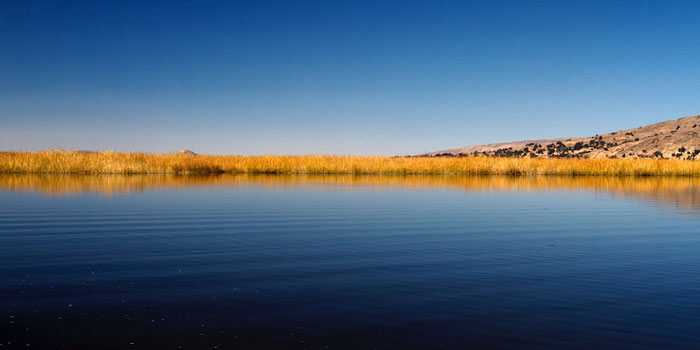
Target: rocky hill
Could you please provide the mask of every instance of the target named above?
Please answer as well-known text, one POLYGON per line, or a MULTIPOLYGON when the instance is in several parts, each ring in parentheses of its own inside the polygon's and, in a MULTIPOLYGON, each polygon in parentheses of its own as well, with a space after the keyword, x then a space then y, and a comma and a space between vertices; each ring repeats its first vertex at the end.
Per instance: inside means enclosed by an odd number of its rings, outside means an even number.
POLYGON ((473 156, 477 155, 486 156, 573 158, 663 158, 686 159, 700 159, 700 115, 696 115, 632 129, 581 138, 567 138, 519 141, 515 142, 480 145, 446 150, 429 153, 422 156, 473 156))

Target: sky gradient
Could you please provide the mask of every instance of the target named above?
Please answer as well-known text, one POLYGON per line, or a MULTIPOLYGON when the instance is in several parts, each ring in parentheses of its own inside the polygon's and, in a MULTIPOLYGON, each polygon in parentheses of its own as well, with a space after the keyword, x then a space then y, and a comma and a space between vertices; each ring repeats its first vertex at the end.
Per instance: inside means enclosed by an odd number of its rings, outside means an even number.
POLYGON ((164 2, 18 1, 0 3, 0 150, 31 150, 49 148, 166 152, 187 148, 199 153, 230 154, 353 154, 405 155, 491 142, 570 136, 588 136, 700 113, 700 1, 626 1, 576 2, 558 1, 386 1, 234 2, 222 1, 164 2))

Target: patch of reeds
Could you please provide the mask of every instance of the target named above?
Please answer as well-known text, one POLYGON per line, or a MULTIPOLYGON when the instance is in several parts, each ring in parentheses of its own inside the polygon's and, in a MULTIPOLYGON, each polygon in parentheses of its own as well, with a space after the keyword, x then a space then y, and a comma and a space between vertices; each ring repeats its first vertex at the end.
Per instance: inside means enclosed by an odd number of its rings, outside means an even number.
POLYGON ((428 157, 335 156, 320 155, 298 156, 230 156, 104 152, 90 153, 73 151, 52 150, 35 152, 0 152, 0 173, 63 174, 209 174, 232 173, 267 174, 415 174, 511 175, 590 175, 613 176, 700 176, 700 161, 645 159, 555 159, 533 158, 459 157, 454 158, 428 157))

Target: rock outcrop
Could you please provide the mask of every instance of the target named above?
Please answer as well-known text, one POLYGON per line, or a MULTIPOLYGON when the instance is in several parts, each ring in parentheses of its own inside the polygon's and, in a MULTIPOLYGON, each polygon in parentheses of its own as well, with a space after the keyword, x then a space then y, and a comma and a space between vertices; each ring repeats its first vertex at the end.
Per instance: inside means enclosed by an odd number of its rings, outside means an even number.
POLYGON ((179 151, 178 154, 185 155, 191 155, 195 156, 198 154, 190 150, 186 149, 183 149, 179 151))

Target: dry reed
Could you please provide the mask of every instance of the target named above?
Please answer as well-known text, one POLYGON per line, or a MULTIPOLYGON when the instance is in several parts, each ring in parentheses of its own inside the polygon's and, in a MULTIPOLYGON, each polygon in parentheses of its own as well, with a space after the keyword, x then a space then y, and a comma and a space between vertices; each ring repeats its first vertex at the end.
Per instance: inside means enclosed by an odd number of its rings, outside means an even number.
POLYGON ((474 157, 452 158, 416 157, 346 156, 311 155, 307 156, 228 156, 130 153, 107 152, 91 153, 71 151, 52 150, 35 152, 0 152, 0 173, 63 174, 206 174, 229 173, 276 174, 450 174, 477 175, 591 175, 614 176, 700 176, 700 161, 645 159, 562 159, 474 157))

